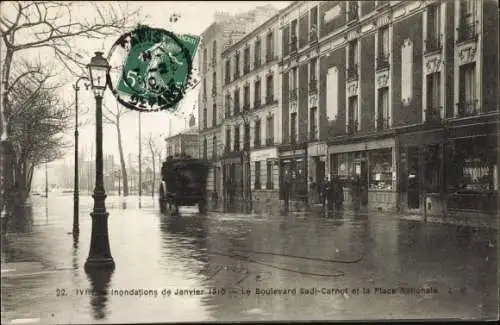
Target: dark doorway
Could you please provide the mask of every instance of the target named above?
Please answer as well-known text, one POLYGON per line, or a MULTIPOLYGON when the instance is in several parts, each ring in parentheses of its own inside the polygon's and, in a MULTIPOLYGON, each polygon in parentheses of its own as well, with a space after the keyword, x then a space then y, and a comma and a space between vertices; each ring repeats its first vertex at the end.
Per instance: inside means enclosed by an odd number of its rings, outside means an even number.
POLYGON ((407 163, 408 163, 408 176, 407 200, 409 209, 419 209, 420 197, 420 191, 419 180, 420 176, 419 163, 419 151, 417 147, 408 147, 407 163))

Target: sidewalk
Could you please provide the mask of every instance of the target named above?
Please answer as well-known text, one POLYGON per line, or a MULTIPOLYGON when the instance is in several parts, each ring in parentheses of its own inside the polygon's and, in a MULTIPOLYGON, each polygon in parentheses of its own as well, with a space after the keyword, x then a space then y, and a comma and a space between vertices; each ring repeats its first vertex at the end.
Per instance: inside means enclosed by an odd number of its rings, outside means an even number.
MULTIPOLYGON (((401 220, 405 220, 417 222, 423 222, 441 224, 448 224, 478 228, 488 228, 498 230, 498 215, 484 216, 472 216, 474 215, 465 216, 454 213, 450 213, 447 215, 431 215, 425 216, 424 213, 396 212, 390 212, 389 215, 393 215, 401 220)), ((302 202, 291 201, 290 204, 289 212, 304 212, 309 211, 314 214, 324 214, 322 204, 314 204, 308 207, 302 202)), ((380 214, 381 212, 376 210, 372 210, 362 207, 355 209, 352 204, 345 204, 340 210, 345 214, 351 215, 358 214, 380 214)), ((284 210, 284 204, 282 201, 282 207, 284 210)))

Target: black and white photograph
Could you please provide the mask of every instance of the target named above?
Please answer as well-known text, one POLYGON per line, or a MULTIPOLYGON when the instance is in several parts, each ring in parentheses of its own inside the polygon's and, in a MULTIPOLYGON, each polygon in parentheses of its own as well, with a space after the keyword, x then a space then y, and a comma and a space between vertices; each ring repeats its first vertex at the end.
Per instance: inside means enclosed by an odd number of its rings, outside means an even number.
POLYGON ((500 309, 498 264, 500 99, 500 1, 494 0, 329 1, 1 1, 0 6, 0 210, 1 232, 1 323, 6 325, 288 321, 375 321, 414 320, 499 321, 500 309))

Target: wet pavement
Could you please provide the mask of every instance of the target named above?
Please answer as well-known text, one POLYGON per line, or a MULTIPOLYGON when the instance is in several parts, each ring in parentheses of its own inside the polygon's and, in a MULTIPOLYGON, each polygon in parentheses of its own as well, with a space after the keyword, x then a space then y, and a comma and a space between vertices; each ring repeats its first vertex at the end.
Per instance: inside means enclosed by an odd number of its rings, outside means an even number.
POLYGON ((32 214, 12 220, 9 233, 2 239, 2 324, 37 323, 120 323, 201 321, 292 320, 433 319, 498 319, 497 264, 497 234, 493 229, 463 227, 406 220, 387 214, 345 212, 330 218, 308 213, 291 213, 286 215, 245 214, 241 213, 198 215, 195 208, 182 208, 180 216, 164 216, 159 213, 156 202, 150 197, 144 197, 139 210, 137 197, 128 197, 125 210, 119 197, 107 197, 111 251, 117 267, 112 273, 103 271, 86 274, 82 268, 89 252, 91 197, 80 197, 80 236, 76 242, 72 235, 72 195, 61 196, 51 193, 48 199, 33 196, 32 214))

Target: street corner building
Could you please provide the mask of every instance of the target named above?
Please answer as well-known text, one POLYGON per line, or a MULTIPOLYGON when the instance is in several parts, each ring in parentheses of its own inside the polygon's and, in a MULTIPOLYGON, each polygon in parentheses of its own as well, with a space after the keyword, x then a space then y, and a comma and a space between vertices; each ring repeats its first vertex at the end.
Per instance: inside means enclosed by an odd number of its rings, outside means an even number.
POLYGON ((499 63, 498 59, 499 17, 497 1, 452 0, 418 2, 394 1, 296 1, 278 12, 265 7, 237 16, 222 15, 203 33, 200 55, 202 81, 200 93, 200 151, 212 164, 209 188, 221 209, 244 204, 255 210, 281 206, 286 189, 294 202, 319 203, 317 185, 327 177, 337 177, 342 182, 345 206, 369 210, 417 213, 427 216, 452 217, 470 222, 495 226, 498 207, 498 191, 499 63))

